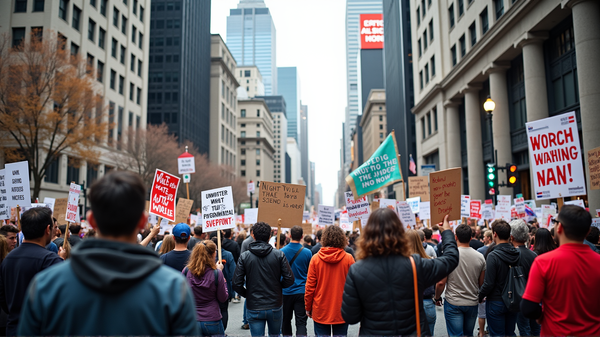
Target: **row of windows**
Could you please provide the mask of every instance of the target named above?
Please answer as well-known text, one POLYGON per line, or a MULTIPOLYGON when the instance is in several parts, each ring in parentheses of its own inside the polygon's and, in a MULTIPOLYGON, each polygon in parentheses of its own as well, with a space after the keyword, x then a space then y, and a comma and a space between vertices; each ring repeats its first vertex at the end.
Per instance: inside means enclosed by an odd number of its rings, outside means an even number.
POLYGON ((180 59, 180 55, 176 54, 174 55, 150 55, 149 58, 149 62, 152 63, 164 63, 162 62, 169 63, 179 63, 180 59))
POLYGON ((426 28, 423 33, 422 38, 418 38, 418 56, 421 57, 422 53, 424 53, 427 49, 428 45, 433 41, 434 37, 433 23, 433 19, 431 19, 428 26, 428 29, 426 28), (429 33, 428 35, 428 31, 429 29, 429 33))
MULTIPOLYGON (((141 88, 137 87, 137 90, 134 83, 130 82, 129 91, 129 97, 130 101, 134 101, 139 105, 141 105, 141 98, 142 92, 141 88)), ((110 69, 110 80, 109 85, 111 89, 117 91, 117 73, 114 69, 110 69)), ((126 81, 122 75, 118 75, 118 94, 125 95, 124 81, 126 81)), ((97 67, 98 76, 100 79, 103 75, 99 73, 101 69, 103 73, 104 64, 102 62, 98 62, 98 69, 97 67)), ((90 55, 87 56, 90 57, 90 55)))
POLYGON ((224 103, 221 103, 221 119, 226 121, 229 126, 235 129, 236 125, 236 116, 234 115, 233 111, 228 108, 225 107, 224 103))
POLYGON ((438 123, 437 108, 435 107, 429 112, 427 112, 426 116, 425 116, 421 118, 422 130, 422 138, 424 139, 431 135, 433 133, 437 132, 438 128, 438 123), (433 120, 433 130, 432 127, 432 118, 433 120))
POLYGON ((419 76, 420 76, 419 81, 420 79, 420 89, 423 89, 425 84, 426 86, 429 82, 431 80, 429 79, 434 77, 436 73, 435 62, 435 56, 434 54, 426 65, 425 63, 424 69, 420 71, 419 76))
POLYGON ((421 21, 421 19, 424 19, 427 13, 427 9, 431 9, 432 1, 433 0, 427 0, 428 6, 429 7, 426 7, 426 3, 425 0, 422 0, 421 3, 420 7, 418 6, 417 5, 416 13, 417 21, 417 25, 420 25, 421 21))
POLYGON ((181 9, 180 4, 180 2, 166 2, 166 4, 163 2, 157 2, 153 1, 151 5, 151 10, 152 12, 157 11, 165 11, 165 9, 168 11, 180 10, 181 9))
POLYGON ((155 29, 174 28, 181 28, 181 20, 179 19, 169 19, 167 20, 151 20, 151 23, 150 28, 152 29, 157 28, 155 29))
POLYGON ((226 128, 225 125, 221 124, 221 141, 224 142, 229 146, 235 149, 237 144, 237 140, 234 133, 229 130, 229 128, 226 128))
POLYGON ((177 119, 177 114, 178 113, 175 112, 171 113, 149 113, 148 116, 148 123, 155 125, 159 125, 163 123, 169 124, 173 123, 177 123, 178 117, 177 119))
MULTIPOLYGON (((71 157, 67 157, 67 174, 66 185, 70 185, 71 181, 79 182, 80 174, 80 168, 78 164, 78 159, 71 157)), ((58 158, 55 158, 49 165, 46 171, 46 175, 44 177, 44 182, 58 184, 59 182, 59 171, 60 167, 58 158)), ((86 180, 85 180, 87 187, 91 186, 98 178, 99 165, 94 165, 90 163, 87 163, 86 176, 86 180)), ((115 168, 110 166, 105 166, 106 173, 115 168)))
POLYGON ((221 147, 221 164, 230 166, 235 167, 236 159, 236 155, 235 155, 231 152, 223 147, 221 147))
POLYGON ((149 83, 163 83, 163 81, 166 83, 178 83, 179 81, 179 72, 150 72, 148 76, 149 78, 149 83))
MULTIPOLYGON (((459 39, 458 46, 459 50, 455 44, 450 48, 452 62, 452 66, 455 66, 458 62, 458 51, 460 54, 461 59, 466 55, 467 43, 466 38, 466 34, 463 34, 459 39)), ((481 34, 484 35, 489 29, 489 25, 487 7, 480 13, 481 34)), ((471 47, 475 45, 477 41, 477 33, 476 22, 474 21, 469 27, 469 32, 470 38, 469 42, 471 47)))
POLYGON ((158 47, 167 46, 179 46, 180 44, 180 37, 165 37, 167 38, 161 37, 156 37, 154 38, 150 38, 150 47, 154 47, 154 46, 158 47))
MULTIPOLYGON (((27 12, 28 2, 27 0, 15 0, 15 4, 14 11, 16 13, 23 13, 27 12)), ((45 7, 45 0, 33 0, 33 6, 32 11, 35 12, 43 12, 45 7)))
POLYGON ((164 101, 163 98, 163 93, 161 92, 149 92, 148 97, 148 103, 151 104, 163 104, 161 103, 170 104, 178 104, 179 102, 179 92, 165 92, 164 95, 164 101))

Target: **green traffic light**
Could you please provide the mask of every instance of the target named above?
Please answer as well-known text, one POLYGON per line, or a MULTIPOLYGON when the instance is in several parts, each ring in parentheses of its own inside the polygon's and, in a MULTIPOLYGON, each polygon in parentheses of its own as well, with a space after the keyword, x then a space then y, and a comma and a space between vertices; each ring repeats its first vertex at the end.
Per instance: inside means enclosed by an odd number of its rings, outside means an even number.
POLYGON ((494 187, 494 183, 495 182, 491 181, 489 183, 488 181, 488 185, 491 187, 494 187))
POLYGON ((493 173, 491 173, 488 175, 488 179, 490 180, 494 180, 495 176, 493 173))

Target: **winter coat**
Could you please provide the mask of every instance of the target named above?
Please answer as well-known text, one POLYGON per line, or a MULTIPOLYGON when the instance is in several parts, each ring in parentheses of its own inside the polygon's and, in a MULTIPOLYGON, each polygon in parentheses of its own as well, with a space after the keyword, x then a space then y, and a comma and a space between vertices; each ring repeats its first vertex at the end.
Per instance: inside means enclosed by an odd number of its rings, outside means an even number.
POLYGON ((480 302, 487 297, 487 301, 502 301, 502 292, 505 286, 509 270, 509 264, 516 264, 519 260, 519 251, 510 244, 508 243, 502 243, 495 246, 492 252, 489 253, 486 260, 486 270, 484 282, 479 291, 479 300, 480 302))
POLYGON ((223 273, 219 270, 217 270, 217 275, 218 285, 215 279, 215 270, 207 266, 203 275, 199 276, 192 274, 186 267, 182 272, 191 288, 194 295, 196 311, 196 318, 198 322, 215 321, 220 321, 222 318, 218 302, 225 302, 228 298, 228 292, 226 282, 223 273))

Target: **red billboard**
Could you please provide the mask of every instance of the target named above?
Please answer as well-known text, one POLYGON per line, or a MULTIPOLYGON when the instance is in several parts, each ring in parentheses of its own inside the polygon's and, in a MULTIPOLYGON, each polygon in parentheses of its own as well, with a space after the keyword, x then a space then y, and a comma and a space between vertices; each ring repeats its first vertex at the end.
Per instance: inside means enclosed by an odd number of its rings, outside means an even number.
POLYGON ((360 29, 361 49, 383 49, 384 43, 383 18, 383 14, 360 14, 360 29))

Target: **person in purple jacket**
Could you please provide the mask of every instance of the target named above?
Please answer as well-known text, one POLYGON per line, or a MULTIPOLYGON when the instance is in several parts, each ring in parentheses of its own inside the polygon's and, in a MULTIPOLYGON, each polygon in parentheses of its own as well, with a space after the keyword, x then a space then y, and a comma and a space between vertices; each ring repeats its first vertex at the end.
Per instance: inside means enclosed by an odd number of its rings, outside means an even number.
POLYGON ((205 240, 197 243, 192 252, 188 263, 182 272, 186 278, 192 290, 195 299, 197 324, 202 336, 225 336, 221 313, 219 307, 219 302, 225 302, 228 298, 228 294, 227 285, 222 272, 224 266, 220 261, 215 263, 217 246, 211 240, 205 240))

